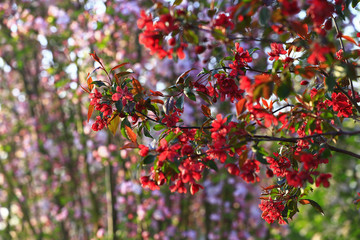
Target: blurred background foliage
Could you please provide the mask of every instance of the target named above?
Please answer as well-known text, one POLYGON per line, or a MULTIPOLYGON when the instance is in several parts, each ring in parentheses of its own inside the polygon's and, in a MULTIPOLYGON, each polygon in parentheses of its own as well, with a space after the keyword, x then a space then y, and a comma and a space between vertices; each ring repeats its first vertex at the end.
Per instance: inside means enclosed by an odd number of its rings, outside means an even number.
MULTIPOLYGON (((105 131, 96 133, 91 131, 91 123, 86 123, 88 96, 78 86, 85 83, 86 75, 96 67, 88 53, 96 51, 107 67, 111 67, 123 62, 130 62, 140 81, 150 88, 160 90, 174 82, 179 74, 193 67, 200 69, 222 57, 227 50, 221 47, 210 50, 201 58, 194 53, 188 51, 186 59, 176 62, 169 60, 160 60, 149 55, 138 42, 139 31, 136 24, 141 9, 151 8, 153 3, 149 1, 131 1, 117 0, 104 2, 99 0, 25 0, 21 1, 3 0, 0 4, 0 228, 0 239, 358 239, 360 235, 358 227, 360 223, 359 212, 352 203, 359 189, 360 165, 353 159, 341 155, 335 156, 327 166, 334 176, 330 189, 318 189, 311 197, 323 207, 326 215, 322 216, 306 205, 300 208, 301 212, 289 226, 267 225, 261 218, 258 196, 264 183, 257 185, 247 184, 223 171, 209 173, 204 180, 205 189, 195 196, 170 193, 166 188, 152 192, 141 188, 137 179, 143 174, 138 161, 138 155, 128 150, 118 150, 127 142, 118 135, 113 136, 105 131)), ((186 103, 184 114, 190 123, 201 116, 196 107, 186 103)), ((341 144, 358 152, 359 138, 343 138, 341 144)), ((205 1, 184 3, 190 9, 195 9, 199 15, 209 3, 205 1)), ((260 68, 266 66, 260 54, 255 64, 260 68)), ((218 7, 224 9, 231 5, 231 1, 218 3, 218 7)), ((230 106, 220 106, 220 111, 230 106)))

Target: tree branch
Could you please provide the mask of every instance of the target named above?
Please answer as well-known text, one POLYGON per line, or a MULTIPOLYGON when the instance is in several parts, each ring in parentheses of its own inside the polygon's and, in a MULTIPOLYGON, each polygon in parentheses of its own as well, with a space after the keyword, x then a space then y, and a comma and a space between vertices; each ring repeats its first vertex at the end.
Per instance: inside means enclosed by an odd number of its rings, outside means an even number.
POLYGON ((346 150, 338 148, 334 146, 332 146, 328 144, 326 144, 328 148, 332 151, 333 151, 349 155, 350 156, 360 159, 360 155, 346 150))

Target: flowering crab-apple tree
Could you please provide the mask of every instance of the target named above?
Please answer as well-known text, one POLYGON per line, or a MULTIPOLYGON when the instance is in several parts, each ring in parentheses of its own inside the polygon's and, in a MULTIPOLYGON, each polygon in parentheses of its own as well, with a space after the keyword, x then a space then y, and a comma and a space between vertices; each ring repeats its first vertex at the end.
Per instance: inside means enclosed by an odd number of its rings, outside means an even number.
POLYGON ((137 26, 141 31, 138 37, 139 43, 160 59, 170 59, 181 62, 183 58, 196 57, 206 63, 202 69, 191 68, 177 78, 175 84, 162 91, 147 88, 135 76, 130 63, 122 63, 109 69, 95 52, 90 54, 98 66, 87 78, 87 86, 82 89, 89 93, 90 103, 88 111, 88 122, 95 111, 97 120, 91 126, 95 132, 106 128, 113 133, 119 132, 130 141, 121 149, 132 148, 138 151, 140 165, 148 167, 148 173, 139 179, 142 186, 154 190, 166 185, 174 192, 195 194, 203 188, 201 180, 205 171, 225 168, 229 174, 238 176, 248 183, 258 183, 261 177, 274 178, 272 185, 263 188, 260 207, 264 219, 269 223, 278 222, 283 225, 298 212, 298 204, 310 205, 323 214, 320 205, 312 200, 310 192, 316 187, 329 188, 333 173, 322 170, 335 153, 360 159, 360 154, 337 146, 341 138, 360 134, 360 130, 347 127, 348 121, 358 123, 360 115, 360 99, 357 86, 360 50, 358 46, 360 35, 354 31, 344 32, 344 22, 354 18, 358 1, 329 1, 323 0, 301 1, 294 0, 264 1, 235 1, 232 7, 222 10, 215 8, 213 2, 200 14, 182 7, 182 1, 175 0, 170 6, 157 3, 151 8, 142 10, 137 26), (191 104, 203 113, 194 126, 182 117, 185 102, 191 104), (100 71, 102 78, 93 79, 100 71), (226 111, 218 106, 228 105, 226 111), (206 62, 213 57, 216 61, 206 62))

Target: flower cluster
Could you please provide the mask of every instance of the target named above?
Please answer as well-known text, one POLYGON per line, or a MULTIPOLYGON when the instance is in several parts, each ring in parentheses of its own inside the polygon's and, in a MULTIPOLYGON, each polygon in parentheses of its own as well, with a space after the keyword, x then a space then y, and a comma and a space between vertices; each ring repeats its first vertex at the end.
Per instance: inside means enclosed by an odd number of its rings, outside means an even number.
POLYGON ((235 52, 234 50, 235 59, 232 64, 229 64, 229 66, 232 70, 229 75, 233 77, 235 77, 239 75, 244 75, 244 67, 248 65, 246 64, 252 62, 252 58, 247 50, 245 52, 244 49, 241 47, 240 46, 239 42, 235 43, 235 52))
POLYGON ((282 216, 282 212, 285 208, 284 204, 280 201, 277 201, 270 198, 269 200, 262 200, 260 206, 259 204, 259 208, 263 211, 262 216, 268 223, 274 223, 272 222, 277 221, 281 224, 285 224, 286 223, 283 218, 282 216))
MULTIPOLYGON (((138 27, 144 30, 139 36, 139 42, 143 45, 150 50, 151 54, 157 54, 160 59, 165 57, 172 58, 172 54, 174 50, 172 47, 176 44, 175 38, 171 38, 168 42, 168 46, 172 48, 169 50, 165 50, 162 44, 165 36, 166 36, 171 32, 178 30, 179 26, 171 14, 162 14, 157 22, 153 22, 152 16, 151 14, 147 15, 145 11, 141 11, 140 19, 137 22, 138 27)), ((180 59, 183 59, 185 56, 183 50, 186 45, 187 44, 181 43, 177 50, 177 54, 180 59)))

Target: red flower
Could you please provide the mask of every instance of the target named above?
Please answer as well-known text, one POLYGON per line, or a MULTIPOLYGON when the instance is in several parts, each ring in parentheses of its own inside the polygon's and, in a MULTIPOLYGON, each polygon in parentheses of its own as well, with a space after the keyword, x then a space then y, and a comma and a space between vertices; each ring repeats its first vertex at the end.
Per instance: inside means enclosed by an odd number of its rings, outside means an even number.
POLYGON ((251 78, 249 78, 246 76, 242 76, 240 79, 240 89, 242 89, 246 91, 247 93, 251 93, 252 91, 251 92, 252 83, 250 79, 251 78))
POLYGON ((255 160, 247 159, 241 168, 241 172, 242 171, 240 175, 247 183, 251 182, 254 183, 259 181, 260 180, 257 174, 256 173, 260 171, 259 164, 260 164, 259 162, 255 160))
POLYGON ((179 116, 178 118, 177 112, 174 112, 169 115, 164 115, 166 116, 162 119, 162 123, 166 123, 167 127, 171 127, 175 126, 178 121, 179 121, 179 116))
POLYGON ((179 144, 175 144, 170 147, 169 147, 167 142, 164 138, 160 140, 160 146, 155 150, 160 153, 159 156, 159 161, 161 162, 166 160, 173 161, 176 156, 178 156, 178 153, 175 151, 181 148, 181 145, 179 144))
POLYGON ((326 59, 325 55, 329 53, 330 53, 330 48, 327 46, 321 46, 317 43, 315 43, 313 47, 313 49, 312 53, 308 58, 308 60, 307 60, 309 64, 316 65, 320 64, 322 62, 326 61, 326 59))
POLYGON ((316 183, 315 181, 317 187, 318 187, 322 184, 325 188, 327 188, 331 185, 330 184, 328 180, 328 179, 332 177, 332 175, 330 174, 320 174, 320 176, 316 179, 316 183))
POLYGON ((340 50, 336 52, 336 58, 339 60, 343 60, 343 56, 344 58, 343 53, 343 49, 340 49, 340 50))
POLYGON ((159 190, 160 188, 156 183, 156 182, 152 180, 151 181, 149 176, 144 176, 140 178, 140 182, 143 188, 150 188, 152 190, 159 190))
POLYGON ((288 16, 296 14, 300 12, 300 8, 298 6, 297 0, 293 0, 287 1, 289 0, 286 0, 282 1, 282 14, 285 14, 283 15, 288 16))
POLYGON ((198 184, 194 183, 193 183, 191 184, 190 185, 190 193, 193 195, 200 190, 199 189, 199 188, 204 189, 204 187, 198 184))
POLYGON ((101 119, 101 117, 99 116, 96 117, 97 121, 96 119, 95 123, 93 123, 92 128, 94 131, 98 131, 101 130, 107 125, 105 119, 101 119))
POLYGON ((91 100, 90 105, 94 105, 94 106, 98 104, 100 101, 102 97, 102 94, 96 89, 95 88, 94 93, 90 93, 89 97, 90 97, 91 100))
POLYGON ((266 176, 269 178, 273 177, 274 175, 273 171, 271 169, 267 168, 266 172, 266 176))
POLYGON ((240 89, 239 88, 236 84, 233 78, 227 78, 225 74, 216 74, 213 76, 217 79, 217 83, 219 87, 219 92, 221 97, 221 101, 225 101, 226 96, 228 96, 229 97, 231 102, 233 102, 235 98, 238 100, 242 99, 242 95, 241 95, 244 91, 240 89))
POLYGON ((308 172, 304 171, 299 172, 294 170, 295 171, 288 171, 286 174, 286 179, 289 185, 290 185, 294 187, 302 187, 305 180, 309 181, 311 183, 313 183, 313 179, 312 178, 308 172))
POLYGON ((285 51, 282 44, 275 43, 271 43, 271 52, 268 52, 269 57, 270 56, 269 60, 271 61, 275 59, 276 60, 278 60, 280 55, 281 54, 285 54, 288 52, 286 51, 285 51))
POLYGON ((122 103, 124 107, 127 103, 127 101, 133 101, 133 97, 132 95, 128 90, 127 86, 123 87, 125 88, 123 89, 119 86, 117 86, 116 91, 117 92, 112 95, 112 100, 115 101, 123 100, 122 101, 122 103))
POLYGON ((311 4, 307 11, 308 14, 313 21, 314 23, 314 25, 320 26, 327 18, 331 17, 334 11, 334 6, 326 0, 314 0, 310 1, 311 4))
POLYGON ((140 151, 139 150, 139 155, 143 157, 147 156, 149 152, 149 148, 148 147, 143 145, 139 145, 140 151))
POLYGON ((195 48, 195 52, 196 54, 200 54, 204 52, 206 49, 204 46, 196 46, 195 48))
POLYGON ((237 165, 230 163, 228 164, 226 164, 225 167, 230 174, 237 176, 239 175, 240 171, 239 167, 237 165))
POLYGON ((285 30, 284 26, 282 25, 272 25, 271 27, 274 32, 278 34, 282 34, 285 30))
POLYGON ((234 28, 234 24, 231 21, 231 17, 226 15, 225 13, 220 13, 222 14, 219 14, 215 20, 214 26, 226 27, 230 27, 232 29, 234 28))

